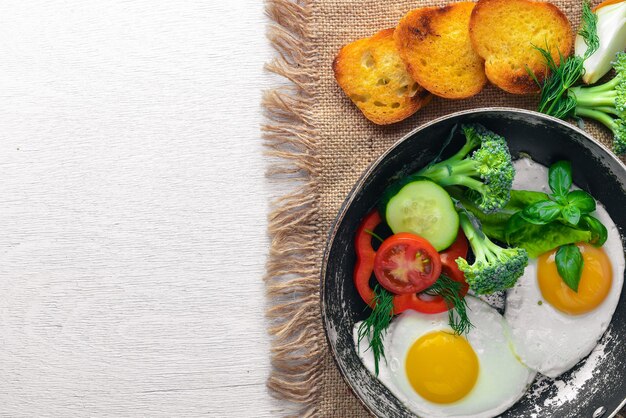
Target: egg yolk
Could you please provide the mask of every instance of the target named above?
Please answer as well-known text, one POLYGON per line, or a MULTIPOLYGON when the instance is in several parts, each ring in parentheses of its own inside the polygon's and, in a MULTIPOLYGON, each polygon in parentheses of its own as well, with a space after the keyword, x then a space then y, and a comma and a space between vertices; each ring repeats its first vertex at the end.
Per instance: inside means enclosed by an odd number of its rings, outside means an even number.
POLYGON ((478 378, 479 362, 474 350, 465 338, 443 331, 434 331, 422 336, 412 345, 407 354, 405 364, 406 372, 410 383, 416 392, 426 400, 437 403, 450 403, 460 400, 472 390, 478 378))
POLYGON ((571 289, 562 279, 557 270, 555 259, 556 250, 543 254, 538 259, 538 281, 540 290, 546 301, 555 308, 562 312, 573 315, 583 314, 593 310, 601 304, 609 293, 612 282, 612 269, 610 261, 603 250, 585 243, 576 244, 582 253, 583 261, 582 273, 577 293, 571 289))

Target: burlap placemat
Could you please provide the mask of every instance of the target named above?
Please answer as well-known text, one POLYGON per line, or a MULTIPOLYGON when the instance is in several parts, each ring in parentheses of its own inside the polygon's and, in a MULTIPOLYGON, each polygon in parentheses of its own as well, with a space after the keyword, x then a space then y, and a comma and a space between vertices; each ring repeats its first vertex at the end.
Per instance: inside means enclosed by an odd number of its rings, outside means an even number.
MULTIPOLYGON (((488 106, 509 106, 534 110, 537 98, 510 95, 490 86, 473 99, 452 101, 436 98, 425 108, 403 122, 388 127, 379 127, 365 119, 335 83, 331 66, 334 57, 342 45, 396 24, 407 11, 424 5, 441 5, 448 2, 429 0, 267 0, 267 10, 272 22, 268 36, 278 52, 276 60, 268 64, 268 69, 287 78, 289 83, 266 93, 264 100, 268 121, 263 128, 269 154, 278 159, 269 170, 270 179, 292 182, 298 188, 275 203, 269 221, 269 232, 272 238, 266 280, 270 307, 268 313, 271 323, 273 370, 267 384, 274 395, 301 404, 300 416, 360 417, 368 414, 343 381, 328 351, 320 317, 319 295, 320 265, 328 230, 348 192, 365 168, 386 149, 410 130, 429 120, 459 110, 488 106)), ((578 28, 581 6, 579 0, 553 2, 566 13, 574 28, 578 28)), ((610 137, 607 131, 590 124, 586 127, 601 141, 608 144, 610 137)))

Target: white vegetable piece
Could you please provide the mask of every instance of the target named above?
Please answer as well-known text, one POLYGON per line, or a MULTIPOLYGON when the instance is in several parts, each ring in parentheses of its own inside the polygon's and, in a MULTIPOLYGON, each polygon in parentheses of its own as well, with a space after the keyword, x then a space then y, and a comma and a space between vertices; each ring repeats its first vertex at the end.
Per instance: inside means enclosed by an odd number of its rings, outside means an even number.
MULTIPOLYGON (((599 39, 599 49, 584 62, 585 73, 583 77, 583 81, 588 84, 592 84, 596 82, 603 76, 610 71, 614 59, 617 53, 626 49, 626 0, 621 2, 601 7, 594 13, 598 16, 597 31, 599 39)), ((575 42, 575 55, 582 57, 587 50, 587 46, 581 36, 577 35, 575 42)))

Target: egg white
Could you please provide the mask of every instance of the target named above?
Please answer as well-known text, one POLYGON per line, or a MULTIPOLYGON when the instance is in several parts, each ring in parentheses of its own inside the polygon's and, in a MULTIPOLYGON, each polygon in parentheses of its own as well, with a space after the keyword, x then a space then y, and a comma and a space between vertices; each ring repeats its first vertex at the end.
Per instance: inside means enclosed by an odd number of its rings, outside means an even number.
MULTIPOLYGON (((511 335, 517 354, 526 365, 549 377, 558 376, 571 368, 591 352, 608 327, 620 297, 624 276, 624 252, 621 239, 616 226, 603 206, 599 203, 595 215, 607 227, 608 238, 603 248, 612 264, 613 276, 612 286, 608 295, 601 305, 589 313, 581 315, 570 315, 560 312, 543 299, 537 281, 537 259, 531 259, 523 275, 514 287, 507 292, 505 311, 505 318, 511 330, 511 335)), ((515 162, 517 172, 513 187, 519 189, 549 192, 548 169, 542 165, 527 159, 522 159, 515 162)))
MULTIPOLYGON (((523 365, 514 354, 508 334, 508 328, 502 316, 493 308, 476 298, 467 295, 468 311, 469 317, 474 326, 466 337, 479 359, 479 373, 477 381, 471 392, 461 400, 450 404, 437 404, 422 398, 411 386, 406 375, 404 366, 407 352, 414 342, 422 336, 433 331, 444 330, 452 332, 448 324, 448 312, 438 314, 423 314, 409 310, 396 317, 387 332, 384 341, 384 345, 387 361, 381 360, 378 379, 415 414, 426 417, 493 417, 503 412, 515 403, 523 395, 534 378, 535 372, 523 365)), ((358 345, 358 327, 361 323, 356 323, 354 330, 354 340, 363 363, 370 372, 374 374, 374 361, 372 353, 367 348, 369 342, 364 340, 358 345)))

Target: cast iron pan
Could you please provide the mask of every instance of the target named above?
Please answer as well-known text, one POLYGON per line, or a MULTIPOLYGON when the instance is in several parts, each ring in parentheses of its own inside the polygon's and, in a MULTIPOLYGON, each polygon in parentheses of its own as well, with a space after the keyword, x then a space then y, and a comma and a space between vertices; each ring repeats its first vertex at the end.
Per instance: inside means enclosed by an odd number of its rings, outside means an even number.
MULTIPOLYGON (((330 233, 323 264, 321 286, 321 310, 326 333, 333 355, 346 382, 367 408, 375 415, 391 417, 412 416, 411 412, 366 370, 357 356, 352 337, 353 324, 365 318, 368 311, 353 286, 352 274, 355 261, 354 238, 359 222, 376 204, 384 189, 396 178, 425 166, 439 151, 443 140, 455 124, 477 122, 507 138, 513 157, 527 152, 535 161, 547 166, 560 159, 572 160, 574 182, 603 203, 619 229, 623 245, 626 227, 626 167, 603 146, 595 142, 581 130, 561 121, 538 113, 508 108, 487 108, 452 114, 422 126, 404 137, 369 167, 350 193, 341 210, 330 233)), ((557 388, 552 386, 538 397, 528 395, 534 391, 533 386, 520 401, 501 416, 506 417, 609 417, 615 415, 626 402, 626 286, 624 286, 620 301, 609 328, 610 340, 606 341, 605 356, 597 365, 592 378, 586 381, 573 400, 556 405, 546 401, 555 396, 557 388)), ((568 382, 579 365, 558 379, 568 382)), ((462 139, 459 135, 457 140, 449 149, 459 149, 462 139)))

